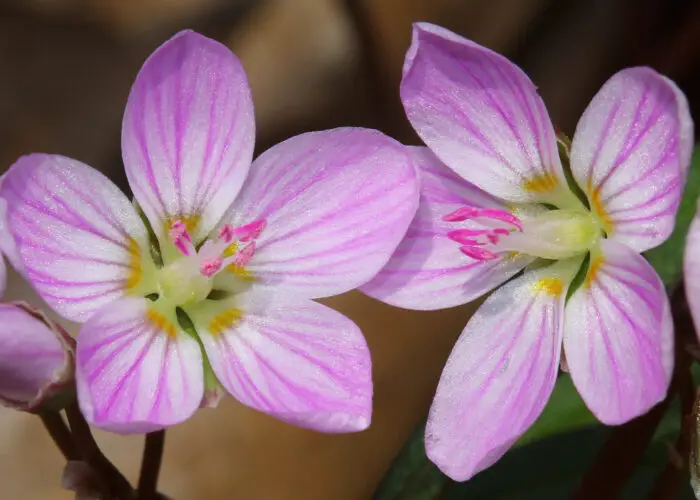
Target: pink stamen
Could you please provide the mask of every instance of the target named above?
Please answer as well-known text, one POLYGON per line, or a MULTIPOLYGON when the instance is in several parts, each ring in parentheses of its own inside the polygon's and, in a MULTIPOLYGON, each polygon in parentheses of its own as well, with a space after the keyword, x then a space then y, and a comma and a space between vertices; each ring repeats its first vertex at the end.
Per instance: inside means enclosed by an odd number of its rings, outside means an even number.
POLYGON ((183 254, 188 256, 193 255, 197 252, 196 251, 186 227, 186 224, 180 220, 177 220, 173 222, 169 231, 169 237, 177 249, 183 254))
POLYGON ((522 225, 519 219, 511 213, 503 210, 493 209, 482 209, 478 215, 478 217, 483 217, 491 219, 499 220, 510 224, 516 227, 520 230, 522 230, 522 225))
POLYGON ((478 229, 470 228, 460 228, 447 233, 448 238, 460 244, 460 251, 473 259, 483 261, 497 259, 500 252, 496 246, 502 237, 508 236, 512 231, 522 231, 522 223, 516 216, 504 210, 485 208, 479 208, 472 206, 464 206, 444 216, 442 221, 451 222, 460 222, 471 220, 484 227, 478 229))
POLYGON ((210 277, 214 276, 222 267, 223 263, 223 259, 216 257, 212 258, 205 259, 201 262, 200 269, 201 274, 205 276, 210 277))
POLYGON ((487 230, 471 230, 465 229, 463 230, 459 230, 451 231, 447 233, 447 237, 455 242, 467 245, 473 244, 477 244, 475 239, 472 237, 479 236, 488 234, 490 232, 487 230))
POLYGON ((497 244, 500 238, 499 237, 497 234, 489 234, 485 236, 488 238, 489 242, 495 245, 496 244, 497 244))
POLYGON ((218 237, 226 243, 230 243, 233 239, 234 234, 233 231, 234 231, 231 225, 227 224, 220 229, 218 237))
POLYGON ((458 209, 448 214, 443 217, 443 221, 450 222, 460 222, 469 219, 473 218, 475 214, 479 212, 479 209, 470 206, 466 206, 458 209))
POLYGON ((246 234, 240 238, 240 241, 245 242, 257 239, 265 228, 267 224, 265 218, 246 225, 238 228, 246 234))
MULTIPOLYGON (((232 264, 239 266, 244 266, 249 263, 255 252, 256 246, 255 239, 259 237, 266 226, 266 220, 262 219, 239 227, 226 224, 219 230, 217 239, 207 241, 199 250, 200 266, 200 271, 202 275, 209 277, 213 276, 223 269, 232 264), (246 244, 232 255, 224 257, 229 250, 238 248, 238 244, 234 247, 229 246, 236 240, 246 244)), ((182 228, 177 222, 173 224, 174 231, 171 231, 172 235, 182 237, 182 228)))
POLYGON ((234 257, 234 263, 239 266, 244 266, 250 261, 253 256, 255 252, 256 246, 255 241, 249 243, 238 252, 234 257))
POLYGON ((235 228, 228 224, 222 227, 219 233, 219 238, 223 240, 227 243, 230 243, 233 239, 237 238, 239 241, 246 242, 257 239, 265 228, 267 223, 265 219, 263 219, 235 228))
POLYGON ((498 258, 498 254, 488 250, 479 247, 471 246, 460 246, 460 251, 467 256, 480 261, 494 260, 498 258))

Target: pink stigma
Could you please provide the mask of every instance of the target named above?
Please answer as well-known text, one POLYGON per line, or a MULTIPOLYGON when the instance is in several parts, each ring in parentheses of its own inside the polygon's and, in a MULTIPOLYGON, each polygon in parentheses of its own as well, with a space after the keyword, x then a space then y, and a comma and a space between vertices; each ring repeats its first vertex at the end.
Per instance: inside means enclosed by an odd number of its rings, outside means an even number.
POLYGON ((513 231, 522 231, 522 222, 511 213, 504 210, 494 209, 484 209, 471 206, 464 206, 444 216, 442 221, 449 222, 473 221, 482 226, 478 229, 466 228, 453 230, 447 233, 448 238, 460 244, 459 248, 462 253, 475 260, 484 261, 497 259, 499 254, 496 246, 502 237, 505 237, 513 231))

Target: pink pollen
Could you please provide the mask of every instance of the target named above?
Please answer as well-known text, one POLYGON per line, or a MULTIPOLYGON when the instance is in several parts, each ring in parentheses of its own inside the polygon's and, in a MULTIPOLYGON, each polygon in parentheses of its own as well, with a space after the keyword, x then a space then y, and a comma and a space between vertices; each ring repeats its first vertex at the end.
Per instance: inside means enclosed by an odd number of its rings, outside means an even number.
POLYGON ((219 257, 203 260, 200 266, 200 270, 201 274, 207 277, 211 277, 215 275, 221 268, 223 264, 223 260, 219 257))

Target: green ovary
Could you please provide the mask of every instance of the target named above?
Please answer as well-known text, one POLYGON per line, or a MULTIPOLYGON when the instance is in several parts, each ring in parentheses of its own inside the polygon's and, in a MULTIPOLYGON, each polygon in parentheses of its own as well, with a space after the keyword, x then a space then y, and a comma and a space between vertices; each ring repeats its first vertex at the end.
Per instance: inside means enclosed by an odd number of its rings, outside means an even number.
POLYGON ((523 232, 515 232, 502 239, 497 246, 499 251, 512 251, 547 259, 557 260, 572 257, 586 252, 596 244, 602 233, 598 223, 592 214, 588 210, 570 209, 546 211, 523 220, 523 232))
POLYGON ((204 276, 200 271, 195 259, 191 259, 187 257, 183 257, 168 265, 160 270, 158 276, 159 289, 161 294, 170 302, 176 305, 182 306, 196 303, 205 299, 212 292, 213 281, 210 277, 204 276))

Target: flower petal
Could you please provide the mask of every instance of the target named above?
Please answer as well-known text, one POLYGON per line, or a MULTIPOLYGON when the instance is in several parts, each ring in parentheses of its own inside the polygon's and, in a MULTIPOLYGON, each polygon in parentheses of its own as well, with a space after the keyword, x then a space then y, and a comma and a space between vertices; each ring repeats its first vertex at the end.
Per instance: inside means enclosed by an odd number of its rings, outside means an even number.
POLYGON ((412 44, 406 56, 401 91, 401 97, 410 122, 423 140, 443 162, 471 183, 493 195, 509 201, 528 202, 553 201, 564 196, 570 196, 557 151, 555 134, 543 102, 527 75, 504 57, 444 29, 427 23, 414 24, 412 44))
POLYGON ((607 81, 588 106, 577 126, 571 149, 571 168, 576 181, 587 195, 590 203, 610 238, 617 240, 640 252, 660 245, 672 232, 692 149, 692 122, 684 96, 672 82, 649 68, 638 67, 620 71, 607 81))
POLYGON ((416 169, 407 148, 376 131, 353 127, 299 135, 273 147, 255 161, 249 178, 227 217, 235 227, 263 219, 267 221, 267 226, 258 239, 255 253, 247 268, 262 284, 283 286, 286 293, 299 293, 302 297, 316 298, 339 294, 365 284, 384 266, 405 234, 418 206, 419 186, 416 169))
POLYGON ((145 63, 135 81, 128 101, 123 122, 122 145, 126 173, 135 196, 159 236, 173 218, 180 218, 188 222, 195 238, 202 238, 216 225, 237 194, 246 176, 252 159, 255 132, 252 99, 246 75, 240 61, 222 44, 191 31, 183 31, 158 48, 145 63))
POLYGON ((142 221, 124 194, 106 176, 78 161, 56 155, 33 154, 21 158, 14 164, 2 183, 1 196, 8 201, 7 223, 16 243, 27 276, 42 297, 54 309, 69 320, 83 322, 96 310, 131 291, 141 290, 147 284, 144 278, 150 258, 148 254, 148 236, 142 221))
POLYGON ((566 309, 564 347, 568 366, 574 383, 587 405, 600 421, 607 424, 621 424, 642 414, 665 397, 673 366, 673 329, 668 312, 668 298, 658 275, 645 259, 624 245, 614 241, 602 240, 599 250, 592 252, 588 274, 583 284, 569 299, 566 309))
MULTIPOLYGON (((484 294, 514 275, 533 259, 523 256, 484 261, 475 260, 459 252, 459 245, 447 237, 448 233, 456 229, 455 223, 443 221, 443 217, 466 205, 504 210, 504 206, 494 198, 468 183, 448 168, 427 148, 411 148, 421 173, 421 192, 419 209, 406 235, 388 263, 374 279, 361 288, 363 292, 377 299, 395 306, 411 309, 430 310, 446 308, 466 303, 484 294)), ((472 223, 475 229, 480 226, 472 223)))
POLYGON ((179 328, 175 317, 158 310, 156 305, 147 299, 124 298, 96 312, 80 331, 77 344, 77 381, 80 407, 89 423, 104 429, 122 433, 143 433, 161 429, 187 420, 198 409, 204 393, 203 358, 198 342, 179 328))
POLYGON ((32 314, 26 306, 10 303, 0 303, 0 344, 0 403, 23 410, 32 410, 61 385, 71 383, 73 379, 74 365, 72 348, 72 341, 68 335, 53 324, 42 321, 38 315, 32 314))
POLYGON ((684 282, 687 299, 695 326, 696 332, 700 336, 700 213, 696 213, 686 236, 686 243, 684 255, 684 282))
POLYGON ((214 372, 228 392, 244 404, 295 425, 329 433, 364 431, 370 424, 372 407, 372 389, 370 353, 359 328, 350 320, 336 311, 307 299, 275 296, 252 291, 237 297, 235 302, 208 302, 208 306, 188 311, 197 329, 214 372))
POLYGON ((539 416, 554 387, 560 358, 564 303, 568 286, 581 261, 574 259, 529 272, 503 286, 488 297, 469 322, 454 348, 444 369, 430 413, 426 430, 426 447, 429 458, 446 474, 457 481, 466 480, 496 462, 539 416))

